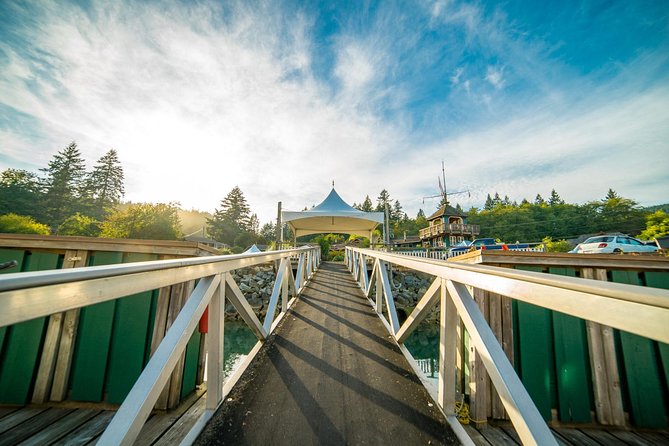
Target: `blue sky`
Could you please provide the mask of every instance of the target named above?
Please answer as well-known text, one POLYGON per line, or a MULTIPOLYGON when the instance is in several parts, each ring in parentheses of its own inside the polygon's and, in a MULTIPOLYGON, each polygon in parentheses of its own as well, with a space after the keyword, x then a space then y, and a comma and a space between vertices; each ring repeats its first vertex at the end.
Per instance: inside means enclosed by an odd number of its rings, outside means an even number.
POLYGON ((602 198, 610 188, 645 205, 669 202, 669 9, 663 1, 607 2, 462 2, 458 1, 348 2, 274 1, 258 2, 3 2, 0 6, 0 169, 19 168, 36 171, 74 139, 90 166, 111 147, 117 150, 126 172, 126 200, 159 202, 178 201, 185 207, 213 211, 228 191, 238 184, 263 223, 274 217, 277 201, 294 211, 319 203, 327 194, 333 179, 341 196, 352 204, 387 188, 412 217, 420 207, 431 212, 437 203, 421 197, 436 194, 442 159, 445 163, 447 190, 471 192, 452 197, 464 207, 480 206, 488 193, 500 193, 518 201, 556 189, 565 200, 578 203, 602 198))

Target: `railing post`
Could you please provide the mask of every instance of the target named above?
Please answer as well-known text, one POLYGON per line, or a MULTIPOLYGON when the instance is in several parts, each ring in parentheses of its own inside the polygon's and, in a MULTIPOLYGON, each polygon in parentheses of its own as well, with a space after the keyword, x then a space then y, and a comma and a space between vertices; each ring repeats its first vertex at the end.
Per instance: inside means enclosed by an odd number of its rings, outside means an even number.
POLYGON ((288 298, 289 290, 288 292, 289 279, 289 275, 293 276, 292 275, 292 265, 291 261, 289 257, 286 257, 284 264, 284 272, 283 279, 281 283, 281 292, 282 300, 281 311, 285 313, 288 309, 288 298))
POLYGON ((295 280, 296 289, 301 289, 305 281, 304 279, 305 259, 306 253, 300 253, 298 263, 295 280))
POLYGON ((224 320, 225 302, 226 284, 229 274, 227 272, 220 275, 220 280, 217 291, 213 295, 209 305, 208 318, 207 349, 207 390, 206 409, 211 410, 215 410, 222 400, 222 393, 224 377, 224 320))
POLYGON ((353 256, 353 275, 355 280, 358 281, 358 272, 359 274, 358 267, 358 255, 356 252, 353 256))
POLYGON ((383 295, 383 287, 381 278, 381 274, 380 270, 381 266, 380 260, 376 259, 374 269, 374 274, 376 274, 376 278, 375 282, 376 292, 375 309, 378 314, 382 314, 383 305, 382 307, 383 295))
POLYGON ((442 278, 440 292, 440 332, 439 355, 439 374, 438 401, 442 408, 446 416, 453 415, 455 411, 456 381, 455 372, 457 368, 456 359, 458 318, 456 308, 447 290, 446 283, 446 279, 442 278))

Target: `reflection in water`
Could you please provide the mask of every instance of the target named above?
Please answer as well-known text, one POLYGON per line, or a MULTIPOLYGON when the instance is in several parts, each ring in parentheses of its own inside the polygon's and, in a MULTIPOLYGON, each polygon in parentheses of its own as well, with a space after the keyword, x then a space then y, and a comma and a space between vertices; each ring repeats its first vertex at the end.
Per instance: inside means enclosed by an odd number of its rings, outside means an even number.
POLYGON ((417 328, 409 337, 404 344, 418 363, 426 376, 430 378, 438 378, 439 340, 439 329, 438 325, 423 322, 417 328))
POLYGON ((257 339, 251 330, 247 327, 245 323, 240 321, 226 321, 224 327, 225 332, 224 343, 225 376, 228 377, 234 372, 244 360, 257 341, 257 339))

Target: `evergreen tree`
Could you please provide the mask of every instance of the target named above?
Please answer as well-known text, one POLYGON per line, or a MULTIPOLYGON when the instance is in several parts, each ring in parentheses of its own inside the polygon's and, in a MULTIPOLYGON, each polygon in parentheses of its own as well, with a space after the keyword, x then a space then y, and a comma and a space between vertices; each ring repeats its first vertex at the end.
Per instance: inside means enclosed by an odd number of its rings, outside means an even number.
POLYGON ((492 200, 493 204, 493 208, 502 204, 502 200, 499 195, 499 193, 495 192, 495 194, 492 200))
POLYGON ((82 183, 85 173, 85 164, 75 142, 72 142, 69 146, 57 153, 49 163, 47 168, 39 169, 47 174, 43 181, 43 186, 46 192, 43 198, 43 205, 47 220, 50 225, 56 227, 68 216, 77 212, 79 208, 78 203, 82 189, 82 183))
POLYGON ((485 202, 484 206, 484 210, 488 210, 488 211, 493 209, 494 205, 493 199, 491 198, 490 194, 487 194, 486 202, 485 202))
POLYGON ((549 199, 548 204, 551 206, 560 205, 565 203, 558 194, 555 189, 552 189, 550 198, 549 199))
POLYGON ((386 206, 386 204, 388 204, 389 212, 390 214, 391 208, 391 203, 390 205, 391 200, 390 196, 387 190, 383 189, 380 193, 377 199, 377 205, 375 209, 375 211, 380 212, 385 212, 386 206))
POLYGON ((368 194, 359 209, 366 212, 370 212, 374 211, 373 204, 368 194))
POLYGON ((421 218, 425 219, 426 217, 423 210, 421 209, 419 209, 417 215, 417 219, 421 218))
POLYGON ((646 214, 643 210, 639 208, 637 203, 633 200, 622 197, 610 188, 607 195, 598 205, 599 215, 597 221, 599 230, 604 231, 616 231, 631 234, 637 234, 643 231, 646 226, 645 218, 646 214))
POLYGON ((220 203, 220 209, 216 209, 212 219, 207 219, 209 227, 209 233, 218 241, 234 246, 235 240, 240 233, 251 231, 251 219, 250 210, 242 191, 236 185, 220 203))
POLYGON ((259 221, 257 215, 258 214, 252 214, 249 220, 249 232, 256 234, 260 233, 259 232, 259 221))
POLYGON ((402 219, 404 214, 402 207, 399 201, 395 199, 395 201, 391 210, 390 209, 391 216, 391 220, 398 221, 402 219))
POLYGON ((86 195, 89 200, 90 212, 92 216, 101 219, 112 209, 117 205, 124 194, 124 173, 117 154, 116 150, 110 149, 106 154, 99 159, 93 170, 86 179, 85 187, 86 195))
POLYGON ((42 220, 43 216, 40 204, 42 191, 41 190, 39 180, 35 174, 26 170, 8 169, 0 173, 0 215, 5 214, 12 213, 20 215, 30 216, 38 220, 42 220))
POLYGON ((610 187, 605 198, 603 201, 607 201, 609 200, 622 198, 611 188, 610 187))
POLYGON ((503 200, 502 201, 502 205, 507 206, 511 206, 511 202, 509 197, 507 196, 509 195, 505 195, 503 200))
POLYGON ((535 205, 541 205, 545 204, 545 201, 540 194, 537 194, 537 195, 534 202, 535 205))
POLYGON ((272 221, 263 225, 260 230, 260 240, 265 243, 268 244, 276 240, 276 226, 272 221))
POLYGON ((460 204, 458 203, 455 208, 460 214, 464 214, 464 212, 460 204))

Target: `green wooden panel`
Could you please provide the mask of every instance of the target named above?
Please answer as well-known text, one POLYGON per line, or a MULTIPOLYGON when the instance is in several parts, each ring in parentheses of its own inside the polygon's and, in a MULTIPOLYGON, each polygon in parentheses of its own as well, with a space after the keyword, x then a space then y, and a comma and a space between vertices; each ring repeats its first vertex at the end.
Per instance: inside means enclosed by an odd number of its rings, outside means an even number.
MULTIPOLYGON (((650 287, 669 289, 669 272, 646 272, 645 277, 646 285, 650 287)), ((669 344, 662 343, 658 342, 658 348, 664 374, 665 385, 668 390, 669 388, 669 344)))
MULTIPOLYGON (((80 316, 70 381, 71 392, 70 399, 78 401, 90 401, 97 402, 102 401, 108 355, 110 344, 115 306, 116 301, 110 301, 82 308, 80 316)), ((121 263, 123 259, 122 253, 114 252, 96 252, 89 260, 89 266, 94 266, 121 263)))
MULTIPOLYGON (((30 398, 30 392, 37 370, 46 322, 47 318, 38 318, 8 327, 6 334, 6 344, 4 350, 2 366, 0 370, 0 402, 15 404, 25 404, 30 398)), ((21 266, 21 271, 39 271, 55 269, 59 266, 59 254, 36 252, 24 256, 21 266)))
MULTIPOLYGON (((643 427, 662 428, 666 426, 665 401, 666 397, 660 375, 660 369, 656 346, 657 342, 626 332, 620 331, 620 341, 626 378, 625 382, 629 397, 631 422, 636 426, 643 427)), ((641 285, 638 272, 622 271, 611 271, 611 278, 613 282, 641 285)))
MULTIPOLYGON (((152 291, 148 291, 122 298, 117 300, 114 318, 113 331, 106 382, 107 402, 115 404, 121 404, 139 376, 143 368, 151 305, 152 291)), ((124 257, 124 263, 156 260, 157 256, 152 254, 130 253, 124 257)))
MULTIPOLYGON (((551 420, 552 416, 551 409, 557 405, 555 367, 553 341, 552 312, 541 307, 523 302, 517 302, 518 316, 518 327, 520 355, 520 361, 522 373, 522 381, 544 419, 551 420)), ((541 272, 542 268, 518 266, 518 270, 536 271, 541 272)))
MULTIPOLYGON (((581 319, 558 312, 553 312, 553 325, 558 404, 559 419, 564 422, 587 423, 591 422, 592 390, 585 322, 581 319)), ((549 273, 554 274, 575 277, 575 270, 571 268, 549 268, 549 273)))
POLYGON ((149 325, 146 339, 145 343, 144 366, 149 362, 151 354, 151 346, 157 308, 159 290, 153 290, 151 298, 151 302, 149 318, 149 325))
MULTIPOLYGON (((2 263, 13 260, 16 260, 18 263, 17 267, 1 270, 0 269, 0 274, 5 274, 17 272, 21 271, 21 267, 25 255, 25 251, 21 250, 7 249, 0 249, 0 263, 2 263)), ((2 355, 4 343, 8 327, 2 327, 0 330, 0 367, 2 364, 2 355)))
POLYGON ((181 395, 182 399, 195 390, 196 386, 198 362, 200 351, 200 342, 201 334, 196 328, 187 345, 184 365, 181 395))

